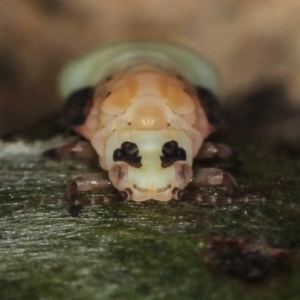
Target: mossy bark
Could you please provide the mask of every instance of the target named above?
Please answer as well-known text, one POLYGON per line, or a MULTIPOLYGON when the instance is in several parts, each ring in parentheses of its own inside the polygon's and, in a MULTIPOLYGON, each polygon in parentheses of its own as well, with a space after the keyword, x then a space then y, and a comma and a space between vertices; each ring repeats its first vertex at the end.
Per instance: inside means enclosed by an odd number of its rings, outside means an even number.
MULTIPOLYGON (((66 202, 65 189, 68 181, 80 174, 98 171, 98 166, 75 158, 53 161, 43 159, 39 152, 49 146, 49 142, 26 142, 22 140, 1 143, 0 200, 0 299, 190 299, 299 299, 300 289, 299 281, 300 273, 299 253, 300 241, 300 166, 297 145, 287 145, 259 139, 254 134, 237 132, 223 138, 241 150, 244 158, 240 165, 228 162, 212 162, 213 165, 230 171, 241 185, 249 199, 248 204, 217 206, 185 201, 172 201, 165 203, 150 201, 142 203, 129 202, 106 205, 89 205, 82 207, 69 206, 66 202), (255 283, 232 276, 212 262, 211 245, 215 239, 227 241, 244 241, 270 249, 282 249, 288 257, 289 264, 288 268, 281 268, 255 283)), ((203 194, 225 196, 221 188, 207 188, 196 191, 203 194)), ((101 196, 87 193, 85 199, 94 199, 101 196)))

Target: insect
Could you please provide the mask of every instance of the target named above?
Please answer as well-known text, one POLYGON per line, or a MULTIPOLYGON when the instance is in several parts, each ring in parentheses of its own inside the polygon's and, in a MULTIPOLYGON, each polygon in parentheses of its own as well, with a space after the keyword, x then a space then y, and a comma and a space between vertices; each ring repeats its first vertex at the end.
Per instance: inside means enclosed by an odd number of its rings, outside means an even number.
POLYGON ((99 191, 117 189, 117 193, 111 197, 105 197, 106 201, 116 201, 133 200, 138 202, 153 199, 163 201, 174 199, 181 199, 188 196, 197 200, 197 195, 192 196, 184 190, 189 184, 195 187, 206 185, 224 185, 227 193, 234 196, 239 190, 235 180, 231 175, 219 169, 209 168, 198 169, 193 171, 192 166, 194 160, 216 157, 227 158, 234 156, 234 151, 227 145, 205 142, 206 138, 220 126, 219 108, 215 95, 218 90, 218 77, 213 67, 206 61, 190 50, 177 45, 155 42, 129 42, 106 46, 71 64, 63 70, 60 80, 60 89, 62 97, 67 99, 64 108, 63 116, 66 123, 80 135, 87 139, 87 142, 80 141, 47 151, 45 155, 59 157, 71 154, 92 157, 94 149, 98 156, 101 168, 108 172, 108 179, 103 173, 82 175, 74 179, 68 186, 67 191, 72 200, 80 199, 80 191, 99 191))

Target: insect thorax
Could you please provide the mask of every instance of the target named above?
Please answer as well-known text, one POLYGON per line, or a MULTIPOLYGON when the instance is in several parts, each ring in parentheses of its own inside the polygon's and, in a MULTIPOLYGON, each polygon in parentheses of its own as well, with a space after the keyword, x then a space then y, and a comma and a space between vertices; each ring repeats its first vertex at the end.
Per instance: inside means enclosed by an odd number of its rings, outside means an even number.
POLYGON ((127 188, 137 191, 139 201, 149 199, 149 193, 158 200, 170 200, 170 189, 175 187, 184 188, 192 176, 191 169, 192 161, 202 143, 207 131, 207 121, 204 115, 199 119, 201 110, 194 98, 193 91, 185 82, 172 76, 151 70, 142 70, 101 86, 96 92, 95 103, 85 126, 90 129, 94 123, 93 133, 90 137, 91 143, 99 154, 101 167, 107 170, 113 183, 120 190, 127 188), (136 157, 132 155, 135 150, 136 157))

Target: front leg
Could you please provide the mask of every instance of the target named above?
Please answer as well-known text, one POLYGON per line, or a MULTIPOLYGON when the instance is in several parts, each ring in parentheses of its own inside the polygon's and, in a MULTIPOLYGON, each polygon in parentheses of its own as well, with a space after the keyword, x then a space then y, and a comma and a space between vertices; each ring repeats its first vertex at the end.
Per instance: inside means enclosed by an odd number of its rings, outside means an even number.
MULTIPOLYGON (((190 188, 203 187, 208 186, 223 185, 227 194, 234 197, 239 197, 242 195, 241 191, 232 175, 220 169, 208 168, 203 168, 195 170, 194 175, 191 181, 187 187, 187 189, 190 188)), ((181 199, 188 198, 192 200, 203 201, 202 197, 196 194, 193 194, 184 190, 175 189, 173 192, 174 199, 181 199)))
POLYGON ((223 185, 225 188, 226 193, 231 196, 239 196, 241 192, 235 180, 230 173, 224 171, 220 169, 210 168, 203 168, 199 169, 196 169, 194 172, 193 177, 191 181, 188 186, 189 187, 199 187, 219 185, 223 185))
MULTIPOLYGON (((108 178, 106 174, 100 173, 92 173, 90 174, 85 174, 81 176, 77 177, 68 184, 67 189, 67 194, 71 202, 77 202, 82 203, 80 192, 92 191, 101 192, 105 191, 110 192, 116 192, 116 190, 108 178)), ((131 190, 123 190, 125 191, 120 191, 116 194, 112 196, 105 196, 101 202, 102 203, 107 203, 123 201, 130 200, 132 195, 131 190)))
POLYGON ((201 147, 198 153, 194 159, 197 160, 202 160, 215 158, 226 159, 224 160, 238 159, 239 157, 239 152, 235 149, 227 145, 223 144, 215 144, 211 142, 204 142, 201 147))
POLYGON ((44 152, 43 151, 43 156, 48 158, 57 159, 62 158, 68 156, 74 156, 84 158, 93 159, 97 157, 97 154, 90 142, 84 141, 76 141, 65 145, 55 148, 50 149, 44 152))

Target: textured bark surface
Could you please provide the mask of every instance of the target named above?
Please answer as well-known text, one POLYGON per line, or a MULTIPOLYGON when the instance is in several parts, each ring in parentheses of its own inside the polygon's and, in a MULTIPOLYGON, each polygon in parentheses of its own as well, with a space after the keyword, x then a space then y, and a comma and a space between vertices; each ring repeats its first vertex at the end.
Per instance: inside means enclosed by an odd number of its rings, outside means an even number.
MULTIPOLYGON (((219 68, 223 84, 223 100, 232 103, 242 100, 266 87, 273 92, 280 86, 284 92, 279 99, 284 107, 291 103, 291 110, 300 106, 299 96, 300 78, 299 72, 300 60, 299 56, 300 48, 299 38, 300 30, 300 4, 298 0, 284 1, 279 0, 267 1, 212 0, 208 1, 189 0, 185 1, 156 1, 118 0, 108 1, 86 0, 61 1, 55 0, 32 1, 24 0, 0 1, 0 134, 18 129, 23 129, 25 125, 33 124, 38 120, 59 111, 61 103, 56 91, 56 78, 59 71, 65 63, 105 43, 134 39, 159 40, 177 42, 193 49, 209 59, 219 68)), ((285 129, 281 136, 298 126, 294 116, 284 122, 285 129)), ((270 109, 272 105, 263 108, 263 112, 270 109)), ((276 116, 282 111, 278 109, 276 116)), ((268 93, 264 98, 270 98, 268 93)))
MULTIPOLYGON (((280 144, 260 139, 248 132, 242 131, 219 139, 238 147, 243 153, 242 165, 221 162, 209 163, 202 165, 219 167, 232 173, 241 185, 250 201, 241 205, 204 205, 188 201, 171 201, 167 203, 148 201, 140 204, 131 202, 102 205, 71 206, 67 204, 65 193, 67 182, 80 174, 99 171, 98 167, 81 160, 72 158, 59 161, 46 160, 40 156, 41 151, 64 142, 60 137, 45 142, 35 138, 31 142, 21 139, 0 143, 0 295, 1 299, 164 299, 292 299, 299 299, 300 289, 299 285, 300 267, 299 243, 300 185, 299 144, 280 144)), ((204 188, 194 191, 205 195, 224 197, 222 189, 204 188)), ((102 196, 85 193, 85 199, 96 199, 102 196)))

